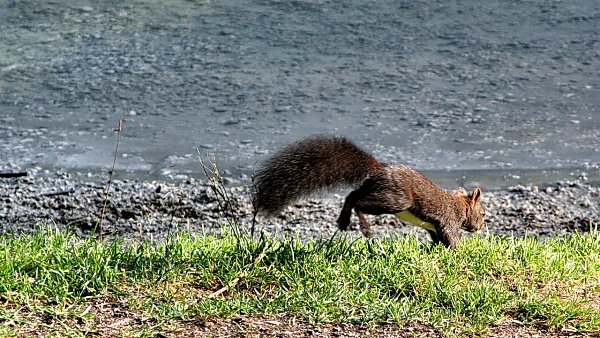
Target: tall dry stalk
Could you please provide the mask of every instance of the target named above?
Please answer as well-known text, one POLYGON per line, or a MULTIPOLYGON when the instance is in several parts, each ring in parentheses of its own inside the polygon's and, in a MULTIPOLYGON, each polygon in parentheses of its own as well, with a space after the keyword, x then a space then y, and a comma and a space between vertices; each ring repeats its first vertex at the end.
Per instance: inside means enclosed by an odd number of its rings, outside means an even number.
POLYGON ((117 140, 114 155, 112 166, 109 172, 109 180, 107 184, 107 187, 105 191, 105 196, 103 206, 101 213, 101 217, 99 225, 100 236, 99 237, 100 241, 103 241, 103 225, 105 218, 107 205, 114 174, 116 162, 118 151, 122 129, 122 121, 123 120, 119 119, 117 129, 113 130, 117 132, 117 140))

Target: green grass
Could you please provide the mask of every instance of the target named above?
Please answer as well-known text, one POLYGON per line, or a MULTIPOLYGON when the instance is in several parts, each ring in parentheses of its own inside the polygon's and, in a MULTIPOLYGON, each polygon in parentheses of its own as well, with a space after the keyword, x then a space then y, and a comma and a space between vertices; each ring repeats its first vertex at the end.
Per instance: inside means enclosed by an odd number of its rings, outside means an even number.
POLYGON ((56 331, 75 322, 84 323, 97 314, 90 313, 90 302, 104 300, 126 305, 127 309, 138 312, 151 319, 152 327, 145 327, 138 332, 152 332, 153 328, 201 317, 225 317, 233 315, 267 315, 285 313, 315 322, 348 322, 371 325, 401 323, 417 319, 438 327, 444 333, 481 333, 507 318, 551 331, 600 332, 600 234, 596 232, 540 242, 532 238, 473 237, 462 240, 456 251, 420 243, 412 237, 370 240, 335 239, 330 241, 303 243, 294 239, 279 240, 266 236, 254 241, 229 234, 220 237, 180 235, 162 243, 126 244, 122 241, 104 243, 91 239, 79 239, 65 232, 47 230, 31 236, 0 236, 0 336, 16 335, 29 325, 56 331), (218 295, 208 296, 227 285, 231 286, 218 295))

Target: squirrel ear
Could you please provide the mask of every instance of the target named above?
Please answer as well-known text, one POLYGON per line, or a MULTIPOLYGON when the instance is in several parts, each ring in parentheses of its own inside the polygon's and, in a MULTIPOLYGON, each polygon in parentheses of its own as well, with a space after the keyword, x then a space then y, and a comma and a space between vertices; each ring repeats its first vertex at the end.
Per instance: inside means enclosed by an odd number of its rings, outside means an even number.
POLYGON ((481 191, 479 187, 476 187, 473 191, 472 195, 471 196, 471 204, 476 205, 474 204, 478 203, 481 196, 481 191))
POLYGON ((460 187, 455 190, 454 190, 453 194, 456 196, 462 196, 466 197, 468 196, 467 191, 462 187, 460 187))

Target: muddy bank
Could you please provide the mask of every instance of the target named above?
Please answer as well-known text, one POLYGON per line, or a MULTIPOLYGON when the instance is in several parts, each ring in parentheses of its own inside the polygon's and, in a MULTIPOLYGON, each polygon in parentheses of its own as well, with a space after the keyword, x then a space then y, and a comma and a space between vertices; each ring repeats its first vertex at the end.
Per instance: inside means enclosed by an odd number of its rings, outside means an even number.
MULTIPOLYGON (((159 239, 179 231, 190 231, 194 233, 219 233, 227 220, 219 201, 209 188, 198 181, 192 180, 179 184, 159 182, 114 180, 108 199, 103 226, 104 237, 119 236, 132 240, 159 239)), ((587 183, 587 176, 581 175, 577 180, 559 182, 544 186, 518 186, 502 191, 484 192, 482 202, 486 210, 487 228, 482 232, 497 235, 523 236, 527 234, 544 238, 571 234, 576 231, 589 232, 591 222, 597 225, 600 220, 600 187, 587 183)), ((99 236, 93 232, 104 208, 106 180, 91 175, 85 179, 67 174, 52 174, 48 176, 10 178, 0 179, 0 228, 2 232, 29 233, 36 230, 40 224, 49 224, 62 229, 67 227, 80 236, 99 236)), ((335 221, 343 203, 344 191, 324 198, 303 200, 285 210, 279 217, 272 219, 259 218, 258 228, 270 233, 285 235, 297 235, 304 240, 330 237, 336 230, 335 221)), ((413 226, 402 224, 392 216, 371 217, 374 226, 375 236, 414 234, 428 241, 425 232, 413 226)), ((233 217, 239 221, 242 230, 249 230, 251 222, 251 209, 247 188, 235 187, 227 190, 232 202, 233 217)), ((359 230, 348 231, 349 236, 359 236, 359 230)))

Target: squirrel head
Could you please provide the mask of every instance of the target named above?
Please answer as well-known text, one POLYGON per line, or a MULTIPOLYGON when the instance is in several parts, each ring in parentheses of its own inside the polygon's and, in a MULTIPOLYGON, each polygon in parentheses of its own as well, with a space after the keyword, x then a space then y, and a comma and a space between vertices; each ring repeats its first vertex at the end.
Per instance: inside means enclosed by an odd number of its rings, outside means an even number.
POLYGON ((481 191, 479 187, 475 188, 471 194, 466 194, 466 191, 462 188, 461 188, 455 192, 455 195, 461 195, 465 199, 467 207, 466 214, 467 218, 462 228, 465 230, 472 232, 476 232, 482 229, 484 225, 485 221, 485 213, 483 208, 480 203, 481 195, 481 191))

